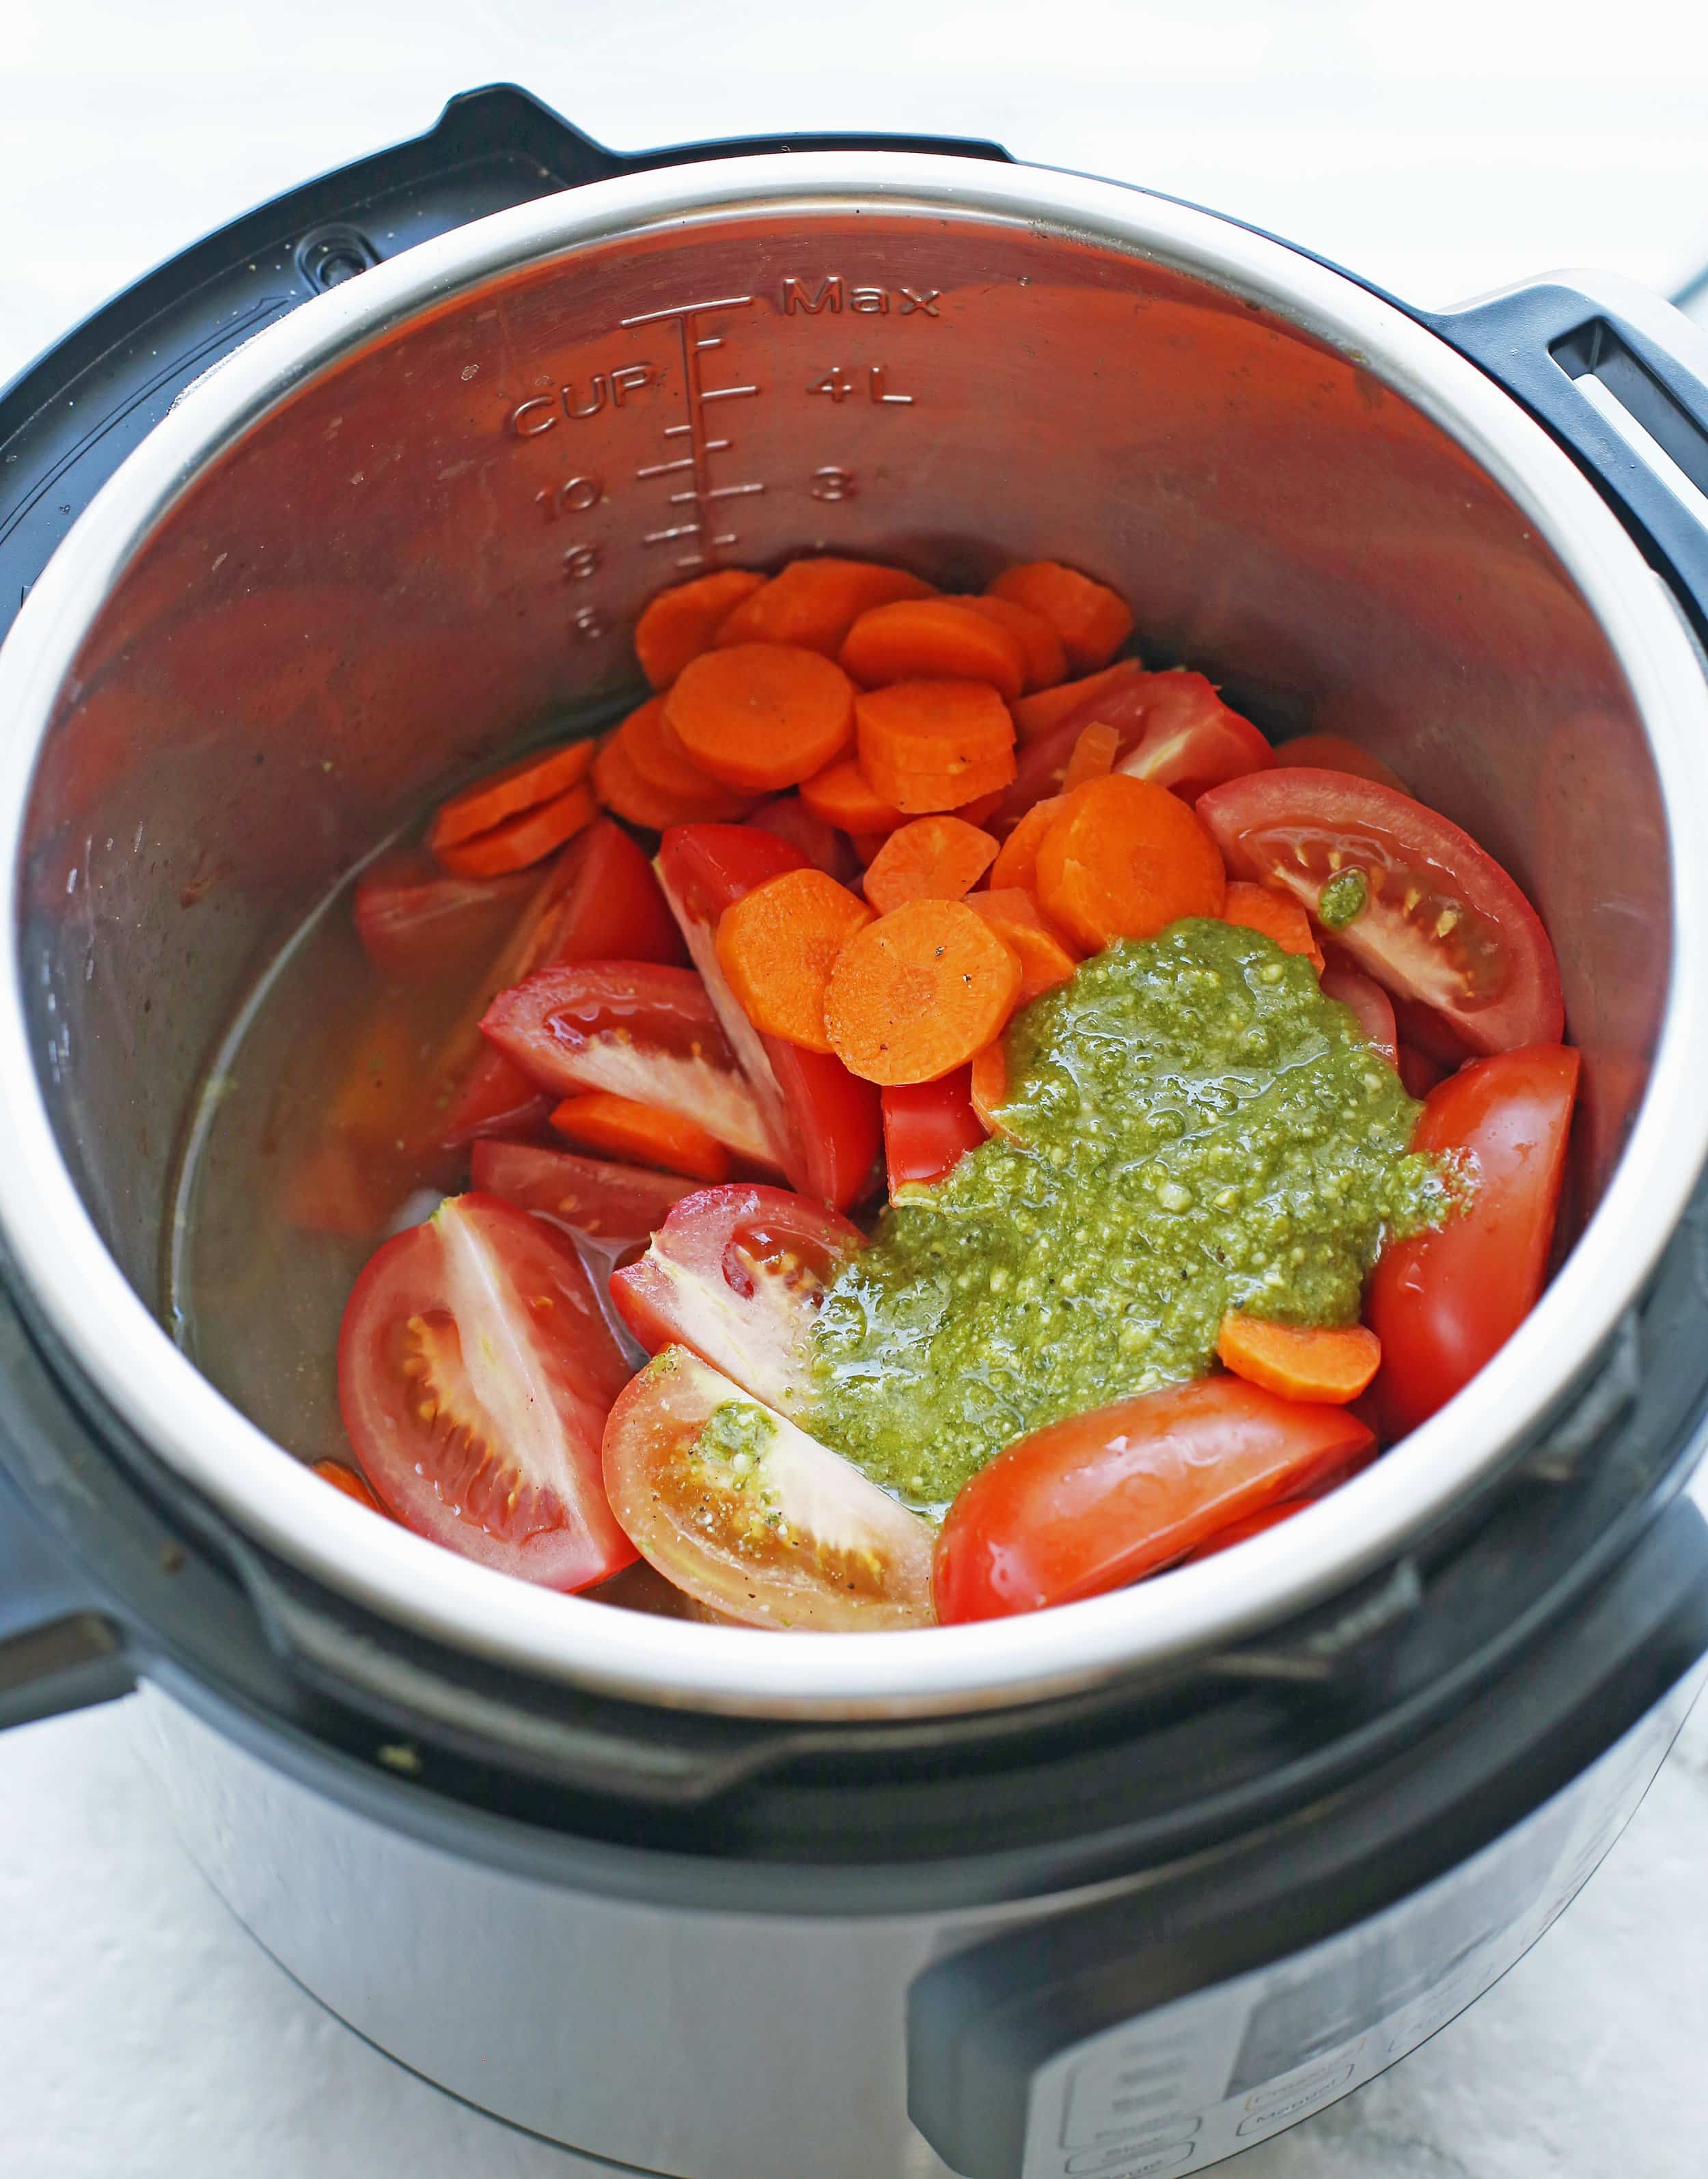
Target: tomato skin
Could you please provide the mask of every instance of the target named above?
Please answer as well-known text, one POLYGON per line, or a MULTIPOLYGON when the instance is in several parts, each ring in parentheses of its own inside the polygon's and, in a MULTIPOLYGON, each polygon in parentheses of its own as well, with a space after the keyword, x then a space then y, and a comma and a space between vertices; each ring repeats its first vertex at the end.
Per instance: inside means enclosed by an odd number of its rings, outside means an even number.
POLYGON ((717 922, 728 907, 771 877, 808 866, 809 859, 794 843, 755 826, 708 824, 672 827, 662 838, 656 864, 660 882, 727 1035, 753 1090, 773 1146, 773 1156, 795 1189, 843 1210, 870 1192, 881 1142, 881 1108, 877 1087, 853 1076, 833 1054, 815 1052, 755 1031, 730 990, 716 958, 717 922))
POLYGON ((1365 1318, 1382 1342, 1383 1362, 1375 1386, 1388 1435, 1399 1436, 1428 1419, 1464 1386, 1517 1329, 1535 1304, 1544 1283, 1563 1172, 1580 1056, 1571 1047, 1547 1045, 1475 1060, 1430 1092, 1413 1142, 1417 1150, 1462 1154, 1475 1162, 1475 1190, 1468 1209, 1435 1231, 1389 1243, 1377 1264, 1367 1294, 1365 1318))
POLYGON ((1189 1553, 1214 1535, 1365 1453, 1375 1442, 1368 1428, 1342 1408, 1284 1400, 1230 1375, 1218 1375, 1132 1398, 1046 1427, 1012 1445, 971 1479, 953 1503, 936 1543, 933 1590, 940 1622, 957 1623, 1042 1609, 1123 1588, 1189 1553))
POLYGON ((697 1183, 642 1167, 622 1166, 559 1150, 485 1139, 472 1145, 471 1185, 475 1191, 499 1196, 523 1209, 563 1223, 613 1251, 646 1243, 675 1204, 696 1189, 697 1183))
POLYGON ((358 936, 369 959, 384 974, 415 981, 437 979, 491 952, 501 943, 540 881, 532 870, 494 878, 473 879, 448 875, 424 852, 385 858, 365 870, 354 889, 354 914, 358 936))
POLYGON ((1390 1065, 1398 1065, 1398 1041, 1393 1006, 1380 985, 1360 972, 1332 958, 1319 980, 1325 996, 1344 1006, 1353 1013, 1365 1040, 1379 1051, 1390 1065))
POLYGON ((575 1590, 607 1578, 635 1555, 605 1499, 601 1459, 604 1419, 630 1373, 574 1249, 539 1219, 492 1196, 449 1198, 431 1219, 383 1243, 356 1280, 343 1315, 338 1359, 340 1408, 362 1472, 383 1507, 416 1533, 488 1567, 557 1590, 575 1590))
POLYGON ((808 810, 798 793, 791 793, 764 804, 744 821, 750 828, 766 832, 799 849, 808 862, 844 885, 849 883, 859 873, 860 864, 848 835, 808 810))
POLYGON ((819 1202, 762 1184, 733 1183, 696 1190, 673 1207, 641 1260, 612 1275, 612 1301, 630 1332, 651 1353, 675 1343, 689 1348, 756 1398, 788 1411, 806 1391, 806 1336, 824 1287, 847 1258, 866 1245, 859 1228, 819 1202))
POLYGON ((970 1062, 932 1083, 886 1088, 882 1092, 884 1139, 891 1201, 900 1188, 932 1183, 946 1176, 964 1153, 987 1139, 986 1130, 972 1106, 970 1062))
POLYGON ((1359 868, 1370 881, 1368 902, 1351 921, 1331 932, 1339 947, 1397 1000, 1414 1000, 1435 1011, 1475 1051, 1485 1053, 1558 1041, 1564 1024, 1561 984, 1552 948, 1538 916, 1513 881, 1468 834, 1432 810, 1376 782, 1332 770, 1283 767, 1231 781, 1201 797, 1196 807, 1233 875, 1270 884, 1293 895, 1319 922, 1319 896, 1337 870, 1359 868))

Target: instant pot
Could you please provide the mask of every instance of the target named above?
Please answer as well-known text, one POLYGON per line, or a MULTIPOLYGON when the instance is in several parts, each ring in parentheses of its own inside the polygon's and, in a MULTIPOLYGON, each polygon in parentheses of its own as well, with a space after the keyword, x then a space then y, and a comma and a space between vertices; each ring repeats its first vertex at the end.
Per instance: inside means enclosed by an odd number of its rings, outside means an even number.
POLYGON ((1528 288, 1448 314, 1420 313, 1273 237, 1153 193, 1010 163, 991 145, 848 138, 728 143, 619 159, 512 88, 456 100, 431 133, 252 212, 123 294, 23 375, 0 401, 0 839, 9 869, 1 963, 0 1715, 14 1722, 140 1688, 140 1723, 190 1851, 257 1940, 353 2027, 448 2090, 608 2168, 700 2179, 1136 2179, 1208 2167, 1359 2085, 1474 2001, 1566 1907, 1630 1816, 1683 1717, 1708 1655, 1708 1535, 1691 1487, 1708 1408, 1708 546, 1669 469, 1708 485, 1708 343, 1653 297, 1611 279, 1528 288), (1356 1481, 1237 1551, 1120 1594, 1006 1622, 838 1638, 699 1625, 541 1592, 442 1552, 331 1491, 219 1395, 165 1309, 173 1177, 198 1079, 269 958, 338 875, 446 782, 564 716, 601 718, 632 681, 631 625, 649 594, 693 569, 818 550, 887 557, 954 585, 1046 555, 1080 561, 1132 599, 1150 664, 1190 661, 1273 733, 1326 728, 1361 739, 1513 869, 1550 925, 1584 1069, 1568 1253, 1533 1316, 1461 1396, 1356 1481))

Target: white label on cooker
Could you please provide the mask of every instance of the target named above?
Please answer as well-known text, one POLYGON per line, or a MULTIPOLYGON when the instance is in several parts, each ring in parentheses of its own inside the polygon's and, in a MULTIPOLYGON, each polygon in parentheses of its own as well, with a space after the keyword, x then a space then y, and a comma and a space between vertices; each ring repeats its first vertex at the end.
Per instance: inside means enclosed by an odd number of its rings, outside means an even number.
POLYGON ((1491 1986, 1537 1940, 1581 1887, 1636 1809, 1677 1733, 1705 1673, 1700 1669, 1573 1784, 1483 1852, 1397 1905, 1302 1953, 1146 2013, 1060 2053, 1035 2075, 1030 2089, 1024 2179, 1150 2179, 1203 2170, 1337 2099, 1414 2049, 1491 1986))

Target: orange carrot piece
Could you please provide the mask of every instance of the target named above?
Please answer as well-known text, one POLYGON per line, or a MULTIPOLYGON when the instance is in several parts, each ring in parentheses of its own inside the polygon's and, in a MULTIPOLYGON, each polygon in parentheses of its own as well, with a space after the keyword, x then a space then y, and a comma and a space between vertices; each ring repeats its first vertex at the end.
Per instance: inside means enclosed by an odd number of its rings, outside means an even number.
POLYGON ((715 1183, 728 1177, 730 1155, 720 1141, 688 1117, 614 1094, 596 1092, 572 1096, 561 1101, 549 1115, 554 1129, 578 1147, 642 1165, 715 1183))
POLYGON ((1080 674, 1107 666, 1131 632, 1134 622, 1129 606, 1112 589, 1060 563, 1043 561, 1009 568, 988 586, 991 594, 1030 607, 1051 622, 1062 639, 1069 665, 1080 674))
POLYGON ((659 832, 681 823, 738 821, 750 812, 755 798, 738 795, 717 782, 711 782, 716 799, 667 793, 641 777, 618 735, 606 741, 594 761, 594 786, 602 804, 616 815, 636 826, 659 832))
POLYGON ((491 831, 505 821, 557 799, 585 777, 594 759, 594 743, 583 739, 534 754, 479 781, 448 799, 437 812, 427 842, 435 853, 491 831))
POLYGON ((1011 1013, 1022 978, 1014 951, 964 901, 914 900, 854 933, 836 958, 825 996, 825 1025, 832 1047, 853 1074, 886 1085, 935 1080, 970 1060, 996 1037, 1011 1013))
POLYGON ((865 899, 881 914, 911 899, 925 897, 952 899, 965 897, 994 860, 998 847, 991 837, 951 813, 915 818, 891 834, 865 873, 865 899))
POLYGON ((1000 623, 973 612, 964 601, 952 597, 898 601, 869 610, 854 623, 838 656, 843 669, 858 684, 869 689, 924 680, 986 682, 1006 700, 1019 697, 1026 681, 1026 656, 1018 637, 1000 623))
POLYGON ((737 606, 719 628, 715 642, 721 647, 759 641, 804 647, 834 659, 855 619, 870 608, 899 599, 922 598, 934 595, 933 586, 902 570, 871 563, 828 557, 794 561, 737 606))
POLYGON ((823 821, 855 835, 886 834, 906 821, 903 815, 870 786, 855 758, 842 758, 800 785, 801 799, 810 811, 823 821))
POLYGON ((384 1509, 365 1479, 351 1468, 331 1459, 323 1459, 312 1463, 312 1473, 356 1502, 377 1513, 384 1514, 384 1509))
POLYGON ((755 643, 711 650, 689 662, 664 698, 664 718, 690 758, 716 779, 747 792, 769 793, 804 782, 844 753, 854 734, 854 687, 840 667, 815 650, 797 646, 755 643))
POLYGON ((874 920, 872 908, 816 867, 783 873, 757 886, 725 910, 719 920, 715 944, 718 964, 732 991, 756 1029, 811 1051, 827 1053, 833 1049, 826 1026, 826 991, 836 961, 851 936, 874 920))
POLYGON ((1024 745, 1043 737, 1093 698, 1113 691, 1143 670, 1140 661, 1130 658, 1121 660, 1101 672, 1020 698, 1013 707, 1019 738, 1024 745))
POLYGON ((686 664, 708 649, 733 609, 765 586, 767 578, 754 571, 731 568, 717 570, 672 587, 655 596, 639 616, 634 638, 637 658, 646 680, 656 691, 668 689, 686 664))
POLYGON ((958 805, 950 813, 977 828, 985 829, 986 821, 1002 800, 1005 790, 999 788, 978 796, 965 803, 958 805))
POLYGON ((1063 776, 1062 792, 1064 795, 1095 778, 1107 776, 1112 769, 1121 738, 1119 728, 1112 725, 1096 722, 1083 728, 1076 739, 1063 776))
POLYGON ((1221 919, 1260 932, 1271 937, 1284 952, 1310 958, 1320 976, 1326 966, 1305 910, 1295 900, 1255 883, 1233 880, 1227 883, 1221 919))
POLYGON ((1036 889, 1041 908, 1073 940, 1093 952, 1119 938, 1147 939, 1181 916, 1218 917, 1225 897, 1226 877, 1219 851, 1189 804, 1152 782, 1118 773, 1079 788, 1045 835, 1037 854, 1036 889))
POLYGON ((482 832, 450 846, 439 846, 434 850, 441 864, 454 875, 467 877, 491 877, 527 868, 544 859, 593 820, 598 810, 594 793, 586 784, 577 784, 552 800, 527 810, 482 832))
POLYGON ((1037 854, 1043 839, 1064 808, 1065 796, 1055 795, 1035 804, 1021 817, 1002 846, 991 871, 989 882, 993 890, 1017 887, 1035 889, 1037 854))
POLYGON ((1003 1044, 999 1037, 975 1055, 970 1066, 969 1094, 975 1113, 989 1134, 1009 1133, 999 1117, 1008 1097, 1008 1070, 1003 1044))
POLYGON ((936 680, 909 682, 859 694, 855 705, 859 766, 876 793, 909 815, 949 810, 1011 782, 1015 772, 1013 720, 1002 699, 986 683, 936 680))
POLYGON ((1321 769, 1350 773, 1409 795, 1411 790, 1382 760, 1345 737, 1328 733, 1304 734, 1275 747, 1274 761, 1277 767, 1321 769))
POLYGON ((1227 1368, 1251 1383, 1287 1399, 1343 1404, 1357 1397, 1372 1380, 1381 1359, 1381 1346, 1376 1334, 1360 1325, 1342 1327, 1299 1327, 1230 1311, 1222 1320, 1216 1342, 1217 1354, 1227 1368))
POLYGON ((733 790, 697 765, 688 754, 665 716, 662 695, 652 698, 629 715, 615 730, 615 737, 629 762, 644 782, 676 801, 727 804, 737 799, 733 790))
POLYGON ((1006 628, 1019 644, 1026 663, 1025 694, 1033 694, 1052 687, 1064 679, 1068 671, 1065 650, 1056 628, 1039 612, 1011 600, 991 596, 958 596, 955 601, 1006 628))
POLYGON ((1016 1002, 1018 1007, 1072 978, 1079 963, 1048 922, 1030 893, 1018 889, 970 893, 967 902, 1013 950, 1021 965, 1021 983, 1016 1002))

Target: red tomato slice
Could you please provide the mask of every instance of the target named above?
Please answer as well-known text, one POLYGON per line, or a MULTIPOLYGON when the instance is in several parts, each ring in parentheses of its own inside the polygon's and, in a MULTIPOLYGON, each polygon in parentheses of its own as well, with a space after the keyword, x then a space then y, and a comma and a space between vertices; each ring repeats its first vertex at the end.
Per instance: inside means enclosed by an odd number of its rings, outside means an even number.
POLYGON ((475 1141, 471 1151, 471 1181, 475 1190, 499 1196, 523 1209, 555 1219, 615 1251, 645 1243, 676 1203, 695 1190, 697 1183, 649 1169, 618 1165, 564 1151, 491 1139, 475 1141))
POLYGON ((1231 1375, 1220 1375, 1123 1401, 1041 1429, 1009 1447, 966 1484, 951 1507, 937 1543, 933 1592, 942 1623, 986 1619, 1074 1601, 1129 1584, 1167 1565, 1267 1504, 1291 1496, 1373 1445, 1371 1432, 1342 1408, 1285 1400, 1231 1375))
POLYGON ((1513 1051, 1472 1062, 1430 1092, 1413 1147, 1438 1153, 1458 1152, 1469 1161, 1475 1188, 1468 1208, 1435 1231, 1392 1243, 1383 1251, 1367 1292, 1366 1320, 1382 1342, 1382 1366, 1375 1384, 1385 1422, 1396 1437, 1419 1425, 1460 1390, 1516 1330, 1541 1292, 1552 1237, 1580 1060, 1575 1049, 1553 1045, 1513 1051))
POLYGON ((796 1189, 842 1210, 869 1192, 880 1147, 880 1101, 876 1086, 852 1076, 834 1055, 814 1052, 756 1031, 728 986, 716 958, 717 922, 728 905, 770 877, 807 866, 808 859, 793 842, 747 826, 705 825, 677 826, 663 834, 656 864, 659 880, 723 1028, 758 1101, 779 1166, 796 1189))
POLYGON ((766 1186, 731 1184, 695 1191, 673 1208, 640 1260, 613 1275, 611 1294, 618 1313, 639 1342, 651 1353, 673 1342, 686 1346, 767 1404, 799 1408, 808 1390, 807 1335, 826 1287, 846 1258, 865 1246, 865 1236, 849 1220, 808 1199, 766 1186))
POLYGON ((579 961, 609 958, 675 965, 684 958, 681 941, 645 854, 629 834, 609 819, 600 819, 570 842, 557 859, 508 941, 491 963, 437 1060, 437 1140, 452 1148, 486 1133, 521 1133, 543 1123, 549 1106, 524 1073, 481 1038, 480 1019, 497 994, 540 969, 579 961))
POLYGON ((853 1466, 682 1347, 671 1346, 656 1357, 616 1402, 604 1435, 604 1473, 612 1508, 649 1563, 700 1603, 747 1625, 816 1631, 885 1632, 931 1624, 931 1527, 891 1498, 853 1466))
POLYGON ((1424 1100, 1445 1077, 1447 1071, 1432 1059, 1408 1045, 1398 1046, 1396 1062, 1403 1086, 1409 1095, 1419 1100, 1424 1100))
POLYGON ((1365 907, 1332 935, 1357 963, 1395 996, 1420 1002, 1442 1016, 1475 1050, 1486 1053, 1559 1040, 1563 1021, 1561 984, 1551 947, 1539 919, 1511 877, 1462 830, 1406 795, 1343 772, 1301 768, 1277 770, 1229 782, 1201 798, 1196 808, 1234 874, 1290 892, 1316 919, 1324 886, 1339 873, 1362 871, 1369 891, 1365 907))
POLYGON ((884 1088, 881 1095, 885 1148, 891 1199, 894 1201, 900 1188, 934 1183, 951 1170, 964 1152, 986 1140, 986 1130, 973 1109, 970 1062, 932 1083, 884 1088))
POLYGON ((540 880, 533 870, 485 880, 448 875, 429 855, 418 851, 384 859, 367 870, 356 886, 353 907, 358 936, 369 959, 385 974, 409 980, 433 980, 489 957, 503 941, 540 880))
POLYGON ((808 863, 825 871, 839 883, 849 884, 859 873, 860 865, 849 836, 810 810, 796 793, 763 804, 744 821, 748 827, 767 832, 797 848, 808 863))
POLYGON ((735 1062, 702 983, 692 970, 644 963, 602 961, 543 969, 497 996, 481 1019, 481 1029, 503 1054, 555 1100, 580 1090, 604 1091, 682 1115, 700 1125, 744 1159, 762 1166, 774 1163, 771 1143, 753 1094, 735 1062))
POLYGON ((1373 980, 1332 958, 1319 979, 1324 996, 1344 1006, 1354 1015, 1363 1036, 1379 1051, 1389 1064, 1398 1066, 1398 1041, 1393 1007, 1387 996, 1373 980))
POLYGON ((534 1216, 495 1198, 473 1194, 448 1199, 431 1219, 384 1243, 360 1274, 345 1308, 338 1344, 338 1386, 343 1420, 363 1472, 385 1507, 414 1531, 485 1565, 552 1589, 574 1591, 606 1578, 634 1556, 605 1498, 600 1456, 605 1419, 630 1373, 574 1248, 534 1216))

